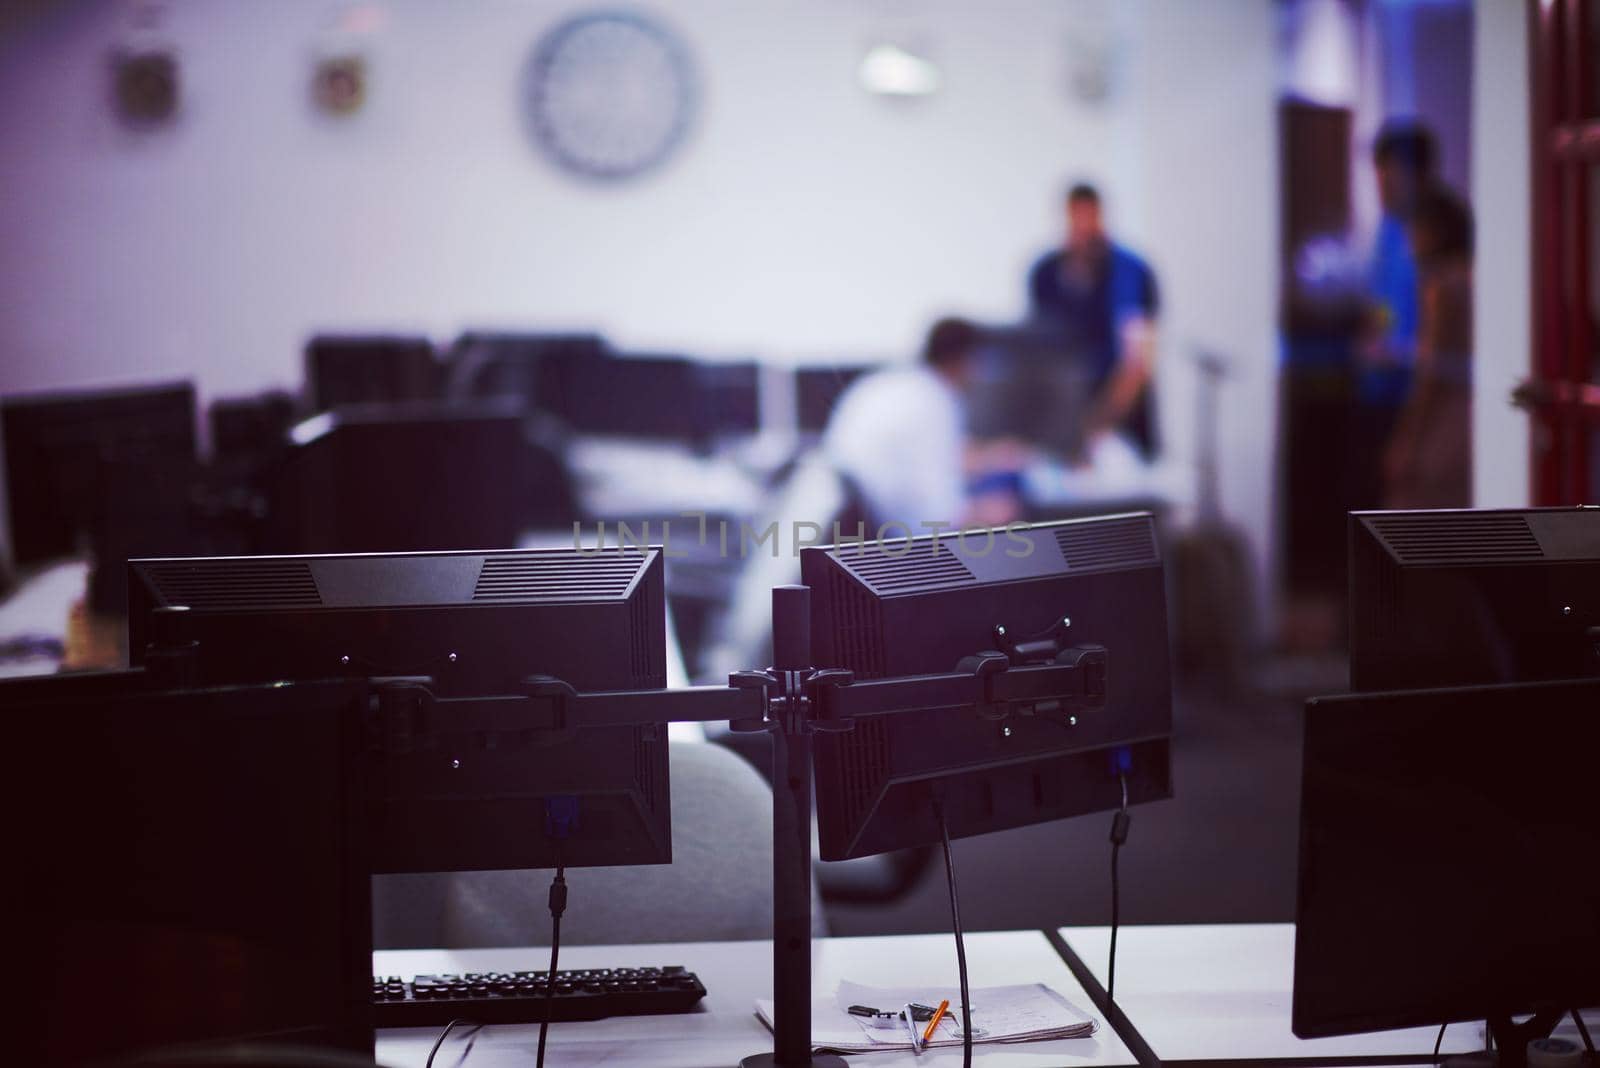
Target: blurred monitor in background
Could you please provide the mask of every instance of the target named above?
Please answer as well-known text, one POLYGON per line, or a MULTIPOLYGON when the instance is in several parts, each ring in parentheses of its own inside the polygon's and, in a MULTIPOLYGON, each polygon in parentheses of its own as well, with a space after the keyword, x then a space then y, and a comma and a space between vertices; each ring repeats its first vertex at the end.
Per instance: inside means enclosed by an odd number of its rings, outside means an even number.
POLYGON ((696 369, 707 432, 718 438, 753 435, 760 431, 760 367, 754 362, 735 362, 721 363, 701 362, 696 369))
POLYGON ((702 419, 695 363, 685 357, 670 355, 627 355, 575 361, 569 367, 557 413, 574 432, 591 435, 691 442, 708 434, 702 419))
POLYGON ((306 345, 306 396, 312 411, 324 411, 340 405, 433 399, 442 395, 443 375, 431 341, 425 337, 396 335, 318 335, 306 345))
POLYGON ((721 364, 702 362, 682 355, 630 353, 604 355, 565 363, 557 396, 542 396, 536 406, 541 411, 556 416, 571 432, 599 437, 631 438, 708 448, 720 439, 755 433, 759 426, 758 375, 754 364, 721 364))
POLYGON ((229 463, 238 462, 254 463, 281 450, 287 443, 288 429, 296 422, 295 400, 286 392, 272 391, 255 396, 217 399, 208 408, 211 454, 216 461, 229 463))
POLYGON ((197 468, 195 391, 190 382, 123 389, 11 397, 0 403, 12 548, 16 564, 25 565, 90 552, 94 562, 90 583, 90 606, 107 613, 120 611, 126 603, 125 560, 131 555, 187 551, 193 548, 189 496, 197 468))
POLYGON ((967 400, 968 428, 974 439, 1012 439, 1065 460, 1076 460, 1084 454, 1086 424, 1093 399, 1093 378, 1087 359, 1074 335, 1053 325, 986 329, 978 342, 975 364, 967 400))
POLYGON ((795 374, 795 385, 798 428, 802 434, 819 435, 826 430, 830 418, 841 397, 856 380, 878 368, 874 365, 862 364, 801 367, 795 374))
POLYGON ((571 367, 605 357, 610 348, 599 335, 583 333, 519 333, 484 331, 462 332, 449 351, 446 392, 451 398, 517 396, 530 406, 561 415, 571 367))
POLYGON ((113 462, 192 463, 196 457, 196 406, 194 389, 190 382, 123 389, 8 397, 0 405, 5 437, 6 478, 13 550, 18 563, 31 563, 74 554, 82 549, 96 521, 105 492, 106 464, 113 462))
POLYGON ((453 397, 518 397, 531 413, 557 430, 604 437, 627 437, 704 446, 721 437, 754 433, 759 429, 758 372, 754 363, 707 363, 677 354, 614 353, 601 337, 588 334, 503 334, 468 332, 452 346, 447 393, 453 397))
POLYGON ((1154 329, 1160 301, 1154 273, 1141 257, 1112 240, 1105 227, 1100 193, 1091 184, 1073 184, 1065 199, 1065 231, 1062 246, 1040 258, 1029 273, 1028 287, 1031 321, 1039 327, 1059 330, 1074 340, 1063 357, 1084 367, 1093 393, 1082 429, 1083 450, 1092 450, 1100 438, 1117 432, 1132 441, 1146 460, 1153 458, 1158 448, 1152 381, 1156 351, 1154 329))
POLYGON ((346 406, 302 422, 290 433, 294 449, 286 468, 275 546, 283 551, 321 553, 491 549, 514 547, 523 531, 534 525, 567 525, 574 519, 572 489, 563 466, 525 438, 521 403, 503 397, 467 403, 420 402, 401 405, 346 406))

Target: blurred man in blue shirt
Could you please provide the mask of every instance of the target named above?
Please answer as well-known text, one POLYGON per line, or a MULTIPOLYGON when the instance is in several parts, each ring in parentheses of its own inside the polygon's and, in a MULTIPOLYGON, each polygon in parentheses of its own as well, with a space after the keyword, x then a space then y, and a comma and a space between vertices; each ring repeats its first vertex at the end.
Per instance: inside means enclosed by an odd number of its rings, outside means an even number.
POLYGON ((1420 121, 1400 119, 1385 123, 1373 145, 1373 159, 1382 214, 1376 236, 1369 276, 1370 314, 1368 324, 1367 360, 1362 379, 1361 397, 1367 404, 1398 405, 1407 395, 1417 340, 1419 313, 1417 266, 1407 234, 1408 223, 1422 193, 1436 185, 1436 148, 1432 133, 1420 121))
POLYGON ((1152 382, 1155 354, 1155 321, 1160 301, 1155 276, 1143 259, 1109 239, 1104 224, 1100 194, 1092 185, 1080 183, 1071 187, 1066 198, 1066 232, 1063 247, 1042 257, 1031 270, 1028 284, 1032 319, 1039 325, 1063 330, 1071 351, 1088 362, 1094 394, 1085 428, 1086 453, 1106 434, 1117 433, 1127 438, 1146 460, 1153 458, 1157 448, 1152 382))

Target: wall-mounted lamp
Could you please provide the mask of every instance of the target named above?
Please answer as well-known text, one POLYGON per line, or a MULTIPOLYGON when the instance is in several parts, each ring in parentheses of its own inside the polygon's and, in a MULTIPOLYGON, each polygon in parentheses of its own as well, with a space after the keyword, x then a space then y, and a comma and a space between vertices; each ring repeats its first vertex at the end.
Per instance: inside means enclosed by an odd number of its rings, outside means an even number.
POLYGON ((936 92, 942 84, 941 71, 931 60, 896 44, 881 43, 868 49, 860 65, 858 76, 863 89, 876 95, 903 97, 927 96, 936 92))

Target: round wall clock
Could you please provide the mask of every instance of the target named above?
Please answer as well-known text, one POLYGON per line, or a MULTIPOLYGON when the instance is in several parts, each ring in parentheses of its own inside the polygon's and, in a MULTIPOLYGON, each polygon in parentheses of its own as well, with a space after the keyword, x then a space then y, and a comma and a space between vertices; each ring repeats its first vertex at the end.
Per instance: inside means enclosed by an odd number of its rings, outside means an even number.
POLYGON ((686 47, 668 28, 635 12, 609 11, 581 14, 556 25, 536 45, 527 65, 523 103, 530 135, 541 150, 565 170, 589 178, 616 180, 643 174, 663 164, 681 144, 694 116, 697 95, 693 69, 686 47))

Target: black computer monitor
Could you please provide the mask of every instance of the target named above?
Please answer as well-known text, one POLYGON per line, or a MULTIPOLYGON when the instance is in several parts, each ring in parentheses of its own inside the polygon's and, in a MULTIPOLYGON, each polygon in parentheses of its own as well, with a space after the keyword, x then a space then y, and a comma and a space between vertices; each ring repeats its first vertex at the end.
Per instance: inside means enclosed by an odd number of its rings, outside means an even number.
POLYGON ((702 411, 701 419, 709 437, 732 437, 756 434, 760 429, 760 369, 754 362, 701 362, 696 365, 697 393, 702 411))
MULTIPOLYGON (((0 401, 12 550, 16 563, 23 564, 74 554, 90 544, 103 517, 109 466, 182 469, 196 462, 196 405, 194 388, 189 382, 132 388, 11 396, 0 401)), ((173 528, 181 528, 184 516, 163 517, 173 528)), ((146 544, 144 552, 162 550, 146 544)))
POLYGON ((610 348, 601 336, 585 333, 523 333, 474 330, 462 333, 451 346, 447 376, 449 397, 515 396, 527 405, 560 414, 570 368, 580 363, 605 358, 610 348))
POLYGON ((1600 507, 1575 508, 1356 512, 1349 517, 1350 681, 1352 690, 1369 691, 1600 676, 1600 507))
POLYGON ((435 353, 433 344, 427 337, 403 335, 316 335, 305 345, 306 397, 312 411, 323 411, 340 405, 436 399, 442 394, 444 379, 442 366, 435 353))
POLYGON ((469 401, 343 406, 299 423, 290 431, 291 453, 282 470, 274 548, 294 552, 364 552, 502 548, 516 545, 522 532, 543 517, 545 526, 559 526, 577 518, 565 466, 525 436, 520 403, 507 397, 469 401))
POLYGON ((846 365, 812 366, 802 367, 795 372, 796 416, 799 430, 806 434, 819 434, 825 430, 840 396, 860 377, 878 369, 880 365, 850 364, 846 365))
MULTIPOLYGON (((663 689, 666 685, 663 562, 660 550, 611 549, 596 555, 569 548, 523 551, 138 560, 130 564, 129 650, 134 664, 146 663, 154 651, 193 648, 192 676, 202 684, 347 677, 427 676, 432 691, 443 698, 522 696, 528 676, 554 676, 580 691, 663 689)), ((666 730, 663 725, 550 729, 531 723, 515 702, 457 710, 445 702, 413 704, 414 692, 401 687, 384 710, 373 773, 374 797, 374 872, 477 870, 671 862, 666 730)))
POLYGON ((676 442, 697 447, 708 447, 718 440, 751 434, 759 429, 758 372, 754 363, 715 364, 671 354, 628 353, 566 363, 559 397, 540 402, 539 408, 559 417, 572 430, 584 434, 676 442))
POLYGON ((940 793, 952 838, 1118 807, 1122 799, 1119 775, 1126 774, 1130 802, 1170 797, 1171 690, 1163 570, 1151 515, 1132 514, 977 533, 806 549, 802 555, 803 580, 812 590, 812 655, 818 666, 849 669, 861 680, 952 672, 963 658, 988 650, 1008 651, 1014 663, 1028 662, 1074 646, 1103 646, 1107 651, 1104 709, 1071 717, 1065 710, 993 721, 968 710, 863 718, 847 733, 816 736, 816 779, 821 857, 836 861, 940 841, 932 800, 940 793))
MULTIPOLYGON (((1600 741, 1600 679, 1353 695, 1313 699, 1306 709, 1292 1029, 1303 1038, 1486 1018, 1600 1005, 1600 813, 1594 793, 1594 762, 1600 741)), ((1524 1045, 1501 1033, 1502 1052, 1524 1045)))
POLYGON ((541 408, 561 417, 572 430, 585 434, 687 442, 693 442, 710 436, 705 422, 701 383, 696 363, 684 357, 672 355, 628 354, 572 362, 567 368, 559 404, 540 403, 541 408))
POLYGON ((154 691, 140 671, 0 682, 9 745, 28 755, 3 776, 8 846, 16 868, 8 965, 15 977, 10 1058, 26 1064, 82 1063, 119 1058, 157 1047, 213 1042, 331 1047, 371 1053, 371 920, 362 769, 366 686, 356 682, 278 684, 171 692, 154 691))
POLYGON ((1086 416, 1093 397, 1093 380, 1079 344, 1067 331, 1036 326, 985 328, 975 354, 975 369, 965 398, 970 434, 980 438, 1017 438, 1061 456, 1075 456, 1082 451, 1086 416))
POLYGON ((254 396, 220 398, 212 402, 208 410, 211 455, 218 462, 255 464, 279 454, 287 446, 289 429, 297 422, 294 398, 282 391, 268 391, 254 396))

